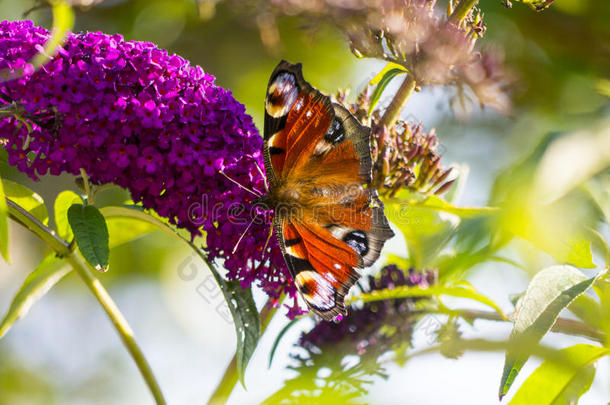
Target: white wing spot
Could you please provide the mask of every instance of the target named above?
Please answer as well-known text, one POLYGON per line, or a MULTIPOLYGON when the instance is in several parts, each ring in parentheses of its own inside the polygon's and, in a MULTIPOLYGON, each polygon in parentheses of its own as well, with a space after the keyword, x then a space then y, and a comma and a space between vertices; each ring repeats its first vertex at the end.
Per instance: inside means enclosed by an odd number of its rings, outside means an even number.
POLYGON ((309 294, 302 293, 303 297, 308 304, 319 310, 329 310, 335 306, 335 289, 328 279, 315 271, 303 271, 296 274, 295 282, 300 289, 309 282, 315 283, 317 291, 308 293, 309 294))

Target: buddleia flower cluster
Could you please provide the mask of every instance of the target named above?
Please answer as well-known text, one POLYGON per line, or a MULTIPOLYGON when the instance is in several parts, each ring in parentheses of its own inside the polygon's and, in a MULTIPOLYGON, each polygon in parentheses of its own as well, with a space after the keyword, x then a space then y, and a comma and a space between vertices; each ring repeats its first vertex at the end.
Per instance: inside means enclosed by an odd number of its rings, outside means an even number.
POLYGON ((403 66, 419 85, 451 85, 457 89, 458 101, 465 107, 472 93, 482 105, 486 105, 505 113, 510 109, 510 101, 504 91, 511 80, 503 68, 501 55, 490 50, 484 51, 477 49, 476 42, 485 32, 482 13, 476 8, 471 9, 461 21, 453 21, 450 16, 455 7, 455 0, 449 0, 448 10, 444 13, 437 7, 436 0, 352 0, 346 1, 324 0, 304 1, 292 0, 270 0, 277 13, 302 16, 313 23, 324 22, 335 26, 348 38, 352 52, 359 57, 382 59, 403 66))
MULTIPOLYGON (((252 216, 253 195, 243 187, 264 192, 263 173, 257 168, 263 165, 261 137, 244 107, 226 90, 214 84, 214 77, 186 60, 146 42, 124 41, 121 35, 108 35, 97 32, 70 34, 55 56, 36 71, 29 61, 42 50, 51 33, 29 21, 5 21, 0 24, 0 73, 9 80, 0 83, 0 144, 8 153, 9 163, 36 180, 42 175, 67 173, 78 175, 83 168, 93 184, 113 183, 129 190, 134 201, 166 218, 178 227, 188 230, 193 237, 205 233, 205 247, 210 259, 217 260, 228 270, 227 278, 239 280, 244 288, 256 283, 272 297, 277 298, 285 292, 294 298, 296 293, 277 243, 273 238, 265 251, 260 241, 267 239, 270 227, 269 218, 254 222, 244 234, 252 216), (243 233, 238 249, 232 253, 243 233)), ((295 303, 290 315, 301 313, 295 303)))
MULTIPOLYGON (((416 309, 426 299, 410 297, 385 300, 352 305, 345 317, 338 323, 321 321, 300 336, 297 344, 298 352, 292 354, 294 364, 290 367, 299 373, 297 377, 287 381, 285 387, 264 403, 271 404, 279 403, 283 404, 300 403, 305 399, 332 398, 347 403, 362 396, 371 382, 374 376, 385 377, 384 367, 379 361, 381 356, 391 351, 409 348, 414 326, 419 319, 416 309)), ((415 287, 426 288, 436 283, 437 275, 435 271, 416 272, 413 268, 404 271, 395 265, 388 265, 383 268, 376 277, 370 276, 364 281, 361 293, 366 294, 396 289, 398 287, 415 287)))
POLYGON ((373 187, 378 190, 379 196, 392 198, 401 190, 426 194, 435 194, 439 195, 447 191, 455 181, 451 168, 445 168, 441 162, 440 144, 434 129, 428 131, 424 130, 422 123, 411 123, 398 119, 390 128, 380 125, 381 119, 381 110, 375 109, 369 116, 369 108, 371 101, 371 92, 369 88, 365 88, 358 96, 354 102, 348 102, 346 91, 338 91, 333 97, 334 101, 344 105, 357 118, 365 125, 372 127, 371 148, 373 163, 373 187))

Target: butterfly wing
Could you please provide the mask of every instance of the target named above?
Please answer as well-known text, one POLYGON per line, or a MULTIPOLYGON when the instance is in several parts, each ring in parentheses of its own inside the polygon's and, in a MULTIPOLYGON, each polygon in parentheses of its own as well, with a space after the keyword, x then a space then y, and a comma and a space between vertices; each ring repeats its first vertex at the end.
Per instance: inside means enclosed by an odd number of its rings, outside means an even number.
POLYGON ((344 297, 359 277, 356 269, 370 266, 378 257, 385 241, 393 236, 375 191, 370 188, 372 161, 370 155, 370 129, 362 126, 346 109, 312 87, 303 79, 300 66, 282 61, 271 75, 266 100, 264 151, 266 171, 272 187, 281 187, 289 194, 298 196, 296 201, 303 214, 287 216, 276 209, 274 220, 275 231, 289 269, 302 296, 311 309, 327 321, 340 314, 345 314, 344 297))
POLYGON ((280 242, 286 262, 298 289, 309 308, 324 319, 330 321, 338 315, 346 315, 344 302, 345 296, 360 276, 355 269, 365 267, 363 257, 377 258, 385 240, 392 236, 388 228, 380 227, 371 233, 353 228, 336 224, 324 226, 317 224, 284 221, 276 226, 276 234, 281 235, 280 242))
POLYGON ((281 61, 272 74, 269 82, 265 102, 264 147, 265 164, 268 179, 272 183, 293 167, 296 160, 300 155, 304 155, 304 149, 310 142, 311 134, 324 134, 330 123, 332 106, 328 97, 323 95, 304 81, 301 71, 301 64, 293 65, 285 61, 281 61))

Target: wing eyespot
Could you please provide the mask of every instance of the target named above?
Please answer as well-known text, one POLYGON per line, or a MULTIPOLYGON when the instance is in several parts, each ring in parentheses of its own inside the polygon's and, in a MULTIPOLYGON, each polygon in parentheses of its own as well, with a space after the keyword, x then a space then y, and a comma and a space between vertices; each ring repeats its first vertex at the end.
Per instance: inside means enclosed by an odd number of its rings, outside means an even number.
POLYGON ((347 244, 362 257, 366 256, 369 250, 368 245, 368 239, 366 233, 360 230, 356 230, 347 234, 343 237, 343 241, 347 244))
POLYGON ((335 117, 334 117, 329 127, 324 136, 320 139, 316 145, 313 155, 317 157, 323 156, 338 144, 346 140, 346 136, 345 129, 341 121, 335 117))
POLYGON ((346 138, 345 133, 345 129, 341 121, 335 117, 332 122, 329 128, 324 136, 324 140, 329 143, 334 145, 343 142, 346 138))
POLYGON ((287 72, 279 72, 270 84, 268 88, 265 108, 268 115, 277 119, 281 118, 287 115, 297 98, 299 91, 294 74, 287 72))

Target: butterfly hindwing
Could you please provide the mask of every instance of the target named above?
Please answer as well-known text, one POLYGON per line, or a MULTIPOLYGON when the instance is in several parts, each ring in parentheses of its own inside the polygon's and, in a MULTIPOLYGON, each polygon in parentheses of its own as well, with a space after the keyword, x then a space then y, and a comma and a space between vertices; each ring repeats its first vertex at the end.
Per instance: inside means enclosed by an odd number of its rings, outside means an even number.
POLYGON ((358 265, 360 260, 356 252, 344 243, 332 237, 329 231, 316 224, 293 223, 285 221, 282 225, 275 228, 289 269, 296 285, 301 295, 307 304, 313 311, 324 319, 331 320, 340 314, 345 314, 344 297, 358 278, 358 274, 354 271, 354 267, 358 265))
POLYGON ((288 267, 303 298, 313 311, 327 321, 340 314, 345 314, 344 297, 360 276, 356 269, 370 266, 378 257, 385 241, 393 236, 377 193, 370 187, 372 164, 370 153, 370 129, 361 125, 349 111, 315 89, 303 79, 300 64, 295 65, 282 61, 271 75, 265 103, 265 127, 264 144, 265 166, 270 185, 269 195, 274 209, 274 228, 288 267))
POLYGON ((371 266, 379 257, 385 241, 394 236, 393 232, 390 228, 384 213, 382 206, 374 206, 367 209, 367 215, 370 219, 365 223, 355 224, 335 223, 327 226, 333 237, 344 242, 357 252, 362 261, 359 267, 363 268, 371 266))
POLYGON ((302 296, 307 304, 313 311, 324 319, 331 320, 339 314, 345 314, 344 297, 360 276, 355 269, 367 267, 377 260, 385 240, 393 236, 381 207, 372 208, 372 217, 370 229, 366 231, 341 224, 331 224, 324 226, 315 223, 285 222, 276 229, 287 265, 302 296))

